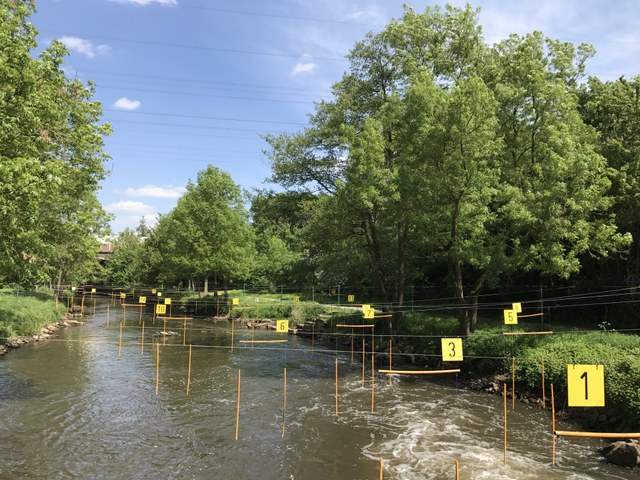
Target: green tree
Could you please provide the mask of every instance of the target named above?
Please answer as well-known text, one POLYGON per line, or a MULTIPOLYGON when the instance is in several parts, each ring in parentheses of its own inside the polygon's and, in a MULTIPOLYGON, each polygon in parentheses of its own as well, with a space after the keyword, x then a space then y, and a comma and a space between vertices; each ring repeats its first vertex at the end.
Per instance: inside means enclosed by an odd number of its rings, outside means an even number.
POLYGON ((106 262, 105 273, 106 281, 112 285, 125 286, 132 286, 141 283, 144 268, 142 264, 143 260, 143 241, 137 233, 126 227, 113 241, 113 252, 106 262))
POLYGON ((190 284, 199 279, 203 282, 205 294, 208 290, 208 283, 211 278, 217 285, 226 285, 230 282, 247 278, 251 270, 255 254, 255 237, 243 205, 241 191, 228 174, 212 166, 198 173, 197 183, 188 182, 186 193, 178 200, 177 206, 168 214, 160 217, 158 224, 154 229, 145 245, 155 251, 150 255, 156 263, 155 268, 160 280, 176 281, 187 280, 190 284))
POLYGON ((618 234, 611 211, 610 184, 604 159, 596 152, 595 131, 583 123, 578 112, 577 82, 593 49, 545 39, 541 33, 510 37, 491 49, 483 42, 476 9, 447 7, 443 9, 428 7, 423 14, 407 9, 402 21, 394 21, 379 34, 369 34, 349 55, 350 69, 334 87, 334 101, 320 103, 306 130, 296 135, 267 136, 275 180, 284 186, 322 191, 327 200, 317 205, 328 210, 315 216, 329 221, 320 223, 323 239, 357 239, 352 243, 369 252, 370 268, 382 300, 392 299, 396 311, 403 309, 406 278, 414 274, 419 255, 433 262, 445 262, 458 306, 461 334, 467 335, 476 327, 478 291, 504 274, 516 271, 533 271, 565 278, 579 270, 581 254, 605 255, 625 246, 629 239, 618 234))
POLYGON ((106 173, 104 162, 109 158, 103 151, 103 136, 110 132, 110 126, 98 124, 101 114, 101 104, 91 101, 94 92, 92 84, 84 85, 79 81, 67 79, 61 67, 66 51, 63 45, 55 41, 36 58, 30 56, 35 44, 36 29, 27 21, 34 10, 34 2, 25 0, 0 3, 0 283, 30 284, 45 281, 61 284, 85 274, 96 266, 97 235, 105 233, 108 218, 94 195, 106 173))

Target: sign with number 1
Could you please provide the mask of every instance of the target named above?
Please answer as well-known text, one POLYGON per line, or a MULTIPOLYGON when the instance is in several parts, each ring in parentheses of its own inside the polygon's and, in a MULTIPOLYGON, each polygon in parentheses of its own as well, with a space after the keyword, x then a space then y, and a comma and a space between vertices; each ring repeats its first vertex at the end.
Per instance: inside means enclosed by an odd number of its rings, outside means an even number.
POLYGON ((573 407, 601 407, 605 406, 604 381, 604 365, 592 365, 570 364, 567 367, 568 397, 568 406, 573 407))

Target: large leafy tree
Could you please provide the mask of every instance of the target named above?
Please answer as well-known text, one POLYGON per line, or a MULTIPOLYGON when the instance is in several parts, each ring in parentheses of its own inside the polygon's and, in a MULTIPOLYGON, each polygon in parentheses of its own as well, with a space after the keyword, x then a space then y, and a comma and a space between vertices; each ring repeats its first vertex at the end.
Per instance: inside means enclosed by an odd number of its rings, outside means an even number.
POLYGON ((241 191, 228 174, 210 165, 206 169, 199 172, 196 184, 189 181, 186 193, 181 197, 173 210, 161 218, 145 244, 150 250, 149 256, 154 264, 158 279, 165 282, 194 281, 202 281, 206 293, 209 280, 213 280, 216 285, 226 285, 230 282, 247 278, 250 272, 255 254, 255 237, 243 205, 241 191))
POLYGON ((592 50, 549 40, 539 33, 511 37, 491 49, 483 42, 476 10, 469 7, 427 8, 423 14, 407 9, 402 21, 394 21, 379 34, 369 34, 349 55, 350 69, 334 87, 334 100, 320 103, 305 132, 268 137, 275 180, 286 187, 319 191, 329 199, 317 205, 327 209, 325 226, 323 238, 350 239, 369 255, 369 275, 375 278, 380 297, 402 310, 406 278, 412 275, 419 255, 433 262, 444 262, 459 306, 460 333, 469 334, 475 327, 478 290, 508 272, 522 270, 566 277, 580 269, 579 255, 588 252, 603 255, 625 245, 628 239, 617 234, 608 193, 610 184, 604 159, 595 151, 596 133, 581 121, 577 106, 577 81, 592 50))
POLYGON ((613 172, 613 187, 612 192, 615 200, 614 209, 620 230, 631 233, 634 240, 630 255, 625 263, 623 271, 618 273, 626 276, 631 274, 640 275, 640 208, 640 75, 632 79, 621 78, 615 81, 603 82, 597 78, 590 78, 587 85, 580 91, 581 112, 585 122, 594 127, 599 135, 598 150, 606 159, 613 172))
POLYGON ((106 175, 104 163, 108 158, 103 149, 103 136, 111 131, 107 124, 98 124, 101 114, 100 104, 91 100, 94 86, 66 78, 61 66, 67 51, 63 45, 55 41, 36 58, 30 54, 36 46, 36 29, 27 21, 34 10, 34 2, 27 0, 0 2, 0 283, 30 284, 41 281, 60 283, 77 280, 91 270, 96 261, 97 235, 105 232, 107 217, 96 198, 100 180, 106 175))

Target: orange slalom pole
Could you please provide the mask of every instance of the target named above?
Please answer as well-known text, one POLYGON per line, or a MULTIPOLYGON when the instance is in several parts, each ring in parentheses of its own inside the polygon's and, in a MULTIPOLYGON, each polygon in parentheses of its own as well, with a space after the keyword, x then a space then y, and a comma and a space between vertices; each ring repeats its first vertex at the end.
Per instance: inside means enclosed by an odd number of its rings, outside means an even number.
POLYGON ((512 410, 516 409, 515 408, 515 358, 516 357, 512 356, 512 410))
POLYGON ((142 322, 141 331, 141 354, 145 353, 144 352, 144 321, 142 322))
POLYGON ((286 404, 287 382, 287 373, 286 375, 287 370, 285 366, 284 370, 284 374, 283 379, 284 382, 283 387, 284 388, 283 393, 283 412, 282 429, 281 438, 284 438, 285 430, 286 408, 286 404))
POLYGON ((94 300, 93 305, 93 314, 95 317, 96 311, 97 298, 95 297, 92 299, 94 300))
POLYGON ((338 359, 336 355, 335 362, 335 415, 338 416, 338 364, 338 359))
POLYGON ((84 312, 85 296, 83 291, 83 293, 81 305, 81 316, 84 316, 84 312))
POLYGON ((555 465, 555 455, 556 446, 555 423, 555 413, 554 390, 552 382, 550 386, 551 390, 552 415, 552 465, 555 465))
POLYGON ((351 362, 353 365, 354 359, 354 333, 352 328, 351 333, 351 362))
POLYGON ((164 333, 163 338, 163 346, 166 345, 166 340, 168 332, 167 333, 166 324, 166 318, 164 318, 163 323, 163 329, 164 333))
POLYGON ((457 459, 455 462, 455 479, 458 480, 459 480, 459 462, 457 459))
POLYGON ((183 323, 184 323, 183 332, 183 346, 187 345, 186 344, 186 318, 183 323))
POLYGON ((188 397, 189 396, 190 386, 191 370, 192 360, 192 346, 190 343, 189 350, 188 371, 188 375, 186 391, 186 396, 188 397))
POLYGON ((155 392, 156 396, 158 394, 159 382, 159 343, 156 343, 156 383, 155 392))
POLYGON ((364 388, 365 380, 365 365, 366 361, 365 356, 365 340, 363 337, 362 342, 362 384, 364 388))
POLYGON ((126 305, 123 305, 123 318, 122 323, 125 324, 126 324, 126 305))
POLYGON ((121 321, 120 325, 119 342, 119 349, 118 354, 119 358, 121 356, 122 344, 122 333, 123 325, 121 321))
POLYGON ((545 376, 544 361, 544 357, 542 354, 541 361, 542 382, 542 406, 544 407, 546 403, 545 394, 545 376))
POLYGON ((241 382, 240 384, 241 378, 241 372, 239 368, 238 371, 238 377, 237 398, 236 420, 235 436, 235 440, 238 440, 239 422, 240 406, 241 382))
POLYGON ((504 420, 503 424, 504 428, 504 449, 503 464, 506 465, 507 463, 507 390, 506 383, 503 383, 503 410, 504 420))
POLYGON ((381 457, 379 460, 379 479, 382 480, 383 480, 383 460, 381 457))
POLYGON ((372 347, 371 360, 372 365, 371 372, 371 412, 374 413, 375 405, 375 369, 374 364, 375 360, 374 357, 374 351, 372 347))
MULTIPOLYGON (((393 370, 392 365, 393 346, 392 345, 392 338, 390 338, 389 345, 390 345, 389 364, 389 370, 393 370)), ((391 386, 392 384, 392 376, 389 376, 389 382, 391 386)))
POLYGON ((234 328, 235 322, 232 318, 232 323, 231 340, 231 352, 235 351, 234 350, 234 328))
POLYGON ((106 326, 107 330, 109 328, 110 312, 110 307, 108 303, 107 305, 107 322, 106 326))

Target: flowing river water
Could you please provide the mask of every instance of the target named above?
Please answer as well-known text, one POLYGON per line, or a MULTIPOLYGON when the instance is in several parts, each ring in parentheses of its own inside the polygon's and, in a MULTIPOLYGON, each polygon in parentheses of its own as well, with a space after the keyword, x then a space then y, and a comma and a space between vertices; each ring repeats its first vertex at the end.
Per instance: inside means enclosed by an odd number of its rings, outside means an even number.
MULTIPOLYGON (((509 404, 507 466, 503 465, 503 406, 501 397, 438 384, 419 377, 375 377, 375 412, 371 413, 370 358, 363 387, 360 362, 351 360, 350 351, 339 355, 338 416, 335 411, 335 354, 317 344, 290 336, 288 344, 260 344, 240 346, 239 340, 251 340, 252 331, 235 329, 235 349, 231 353, 231 324, 196 320, 187 327, 187 346, 182 346, 182 336, 169 338, 165 345, 156 346, 159 322, 145 321, 144 352, 141 347, 141 327, 137 319, 127 319, 119 347, 121 309, 111 306, 108 318, 103 304, 84 326, 59 330, 59 337, 21 348, 0 359, 0 478, 213 479, 217 478, 275 480, 379 479, 380 457, 385 479, 453 479, 455 459, 460 461, 460 479, 638 479, 639 472, 607 464, 594 453, 603 441, 587 439, 560 439, 557 444, 557 465, 551 466, 550 412, 519 403, 513 412, 509 404), (235 441, 238 370, 242 371, 238 434, 235 441), (285 431, 282 438, 284 367, 287 371, 285 431), (193 344, 189 396, 185 395, 188 381, 189 343, 193 344), (156 395, 156 354, 159 350, 158 391, 156 395)), ((283 333, 255 331, 255 339, 283 339, 283 333)), ((168 329, 182 333, 183 323, 177 322, 168 329)), ((576 428, 560 423, 558 429, 576 428)))

